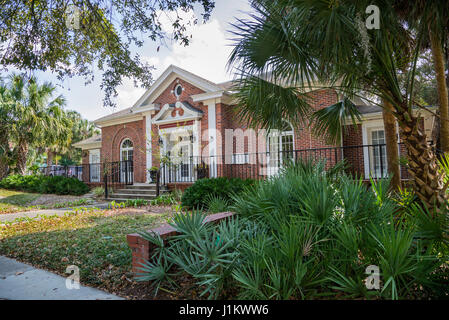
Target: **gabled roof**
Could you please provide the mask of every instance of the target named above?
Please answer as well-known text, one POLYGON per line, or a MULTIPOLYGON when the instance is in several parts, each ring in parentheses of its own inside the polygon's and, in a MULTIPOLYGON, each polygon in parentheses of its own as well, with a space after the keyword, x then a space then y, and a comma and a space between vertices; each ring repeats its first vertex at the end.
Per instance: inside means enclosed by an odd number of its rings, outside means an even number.
POLYGON ((142 105, 146 100, 148 105, 148 103, 152 103, 152 98, 155 99, 154 94, 158 93, 158 89, 166 82, 170 82, 174 80, 174 78, 180 78, 201 89, 206 92, 213 92, 218 91, 223 89, 216 84, 210 81, 174 65, 170 65, 163 73, 155 82, 142 96, 133 106, 134 109, 142 105))
POLYGON ((130 117, 134 116, 143 111, 158 110, 160 106, 152 104, 157 97, 175 78, 179 78, 197 87, 206 93, 210 93, 219 91, 223 92, 223 87, 181 68, 174 65, 170 65, 146 92, 137 100, 132 107, 128 108, 100 118, 94 121, 96 124, 117 119, 130 117))

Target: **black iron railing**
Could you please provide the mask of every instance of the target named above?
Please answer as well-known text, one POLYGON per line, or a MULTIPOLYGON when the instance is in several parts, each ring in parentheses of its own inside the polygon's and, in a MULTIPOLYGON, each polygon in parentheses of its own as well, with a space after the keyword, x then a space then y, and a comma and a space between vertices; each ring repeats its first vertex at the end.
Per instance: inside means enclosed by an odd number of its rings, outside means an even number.
MULTIPOLYGON (((232 177, 258 179, 263 179, 277 174, 287 164, 300 159, 312 161, 325 161, 327 170, 338 162, 345 160, 348 166, 347 173, 355 177, 366 179, 376 179, 388 177, 387 153, 385 144, 374 144, 372 145, 364 145, 290 150, 284 151, 280 150, 268 152, 250 153, 239 153, 227 155, 208 156, 172 157, 160 165, 160 184, 192 182, 205 177, 232 177)), ((401 179, 405 180, 411 178, 402 160, 400 166, 401 179)), ((401 142, 398 146, 399 156, 406 158, 406 148, 401 142)))
POLYGON ((105 198, 107 199, 110 192, 113 189, 123 188, 126 185, 132 185, 134 182, 134 165, 132 160, 127 161, 108 162, 103 164, 102 165, 103 178, 102 181, 104 185, 105 193, 105 198))
POLYGON ((134 166, 133 161, 123 161, 100 163, 85 164, 77 166, 67 166, 55 165, 43 167, 40 168, 40 172, 45 175, 70 177, 78 179, 86 183, 104 185, 106 198, 108 193, 111 189, 118 188, 128 185, 132 185, 134 182, 134 166))

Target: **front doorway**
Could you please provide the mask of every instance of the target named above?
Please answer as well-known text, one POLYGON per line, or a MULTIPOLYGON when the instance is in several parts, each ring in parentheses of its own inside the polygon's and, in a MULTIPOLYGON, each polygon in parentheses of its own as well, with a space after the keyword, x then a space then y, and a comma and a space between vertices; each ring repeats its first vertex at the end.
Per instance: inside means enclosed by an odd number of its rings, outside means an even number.
POLYGON ((129 182, 133 181, 133 144, 131 140, 129 139, 125 139, 122 143, 120 149, 120 166, 121 178, 121 182, 129 182))

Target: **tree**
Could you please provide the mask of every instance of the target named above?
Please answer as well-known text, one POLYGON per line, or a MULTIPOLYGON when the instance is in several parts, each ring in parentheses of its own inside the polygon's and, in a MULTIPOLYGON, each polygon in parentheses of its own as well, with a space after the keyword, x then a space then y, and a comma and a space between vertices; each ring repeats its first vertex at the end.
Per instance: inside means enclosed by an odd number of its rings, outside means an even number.
POLYGON ((61 0, 57 1, 45 0, 26 1, 22 0, 0 0, 0 64, 4 67, 12 66, 22 70, 49 70, 56 73, 60 79, 76 75, 84 77, 88 83, 93 80, 93 72, 96 67, 103 72, 101 86, 105 93, 104 103, 108 105, 113 104, 112 97, 116 95, 116 87, 121 84, 123 77, 133 78, 147 87, 152 81, 151 71, 153 67, 141 61, 139 55, 131 55, 131 46, 142 47, 145 35, 152 41, 158 40, 162 43, 168 36, 162 29, 162 20, 167 12, 173 12, 175 17, 172 21, 173 33, 171 37, 185 45, 189 44, 189 35, 186 30, 187 24, 198 23, 195 17, 183 19, 176 10, 188 11, 193 10, 195 4, 199 4, 203 10, 202 16, 206 22, 214 6, 214 1, 208 0, 135 0, 131 1, 111 0, 61 0))
POLYGON ((55 122, 52 130, 48 130, 44 133, 44 137, 40 143, 41 147, 45 149, 47 154, 47 167, 49 167, 53 164, 53 160, 56 155, 60 153, 69 152, 72 141, 72 129, 73 123, 71 119, 65 111, 59 107, 54 108, 48 108, 48 114, 55 122))
POLYGON ((423 37, 422 42, 424 47, 430 47, 435 72, 439 106, 440 146, 443 152, 449 152, 449 105, 447 79, 445 73, 445 66, 444 47, 447 42, 447 33, 449 29, 449 7, 446 0, 436 0, 430 1, 426 0, 408 1, 410 0, 403 1, 395 1, 394 6, 399 15, 402 19, 419 33, 422 32, 421 36, 423 37))
MULTIPOLYGON (((68 117, 71 120, 72 124, 71 128, 72 134, 71 144, 75 143, 88 138, 96 134, 100 134, 100 131, 96 128, 94 124, 83 118, 77 111, 70 110, 66 112, 68 117)), ((61 163, 70 164, 81 163, 81 153, 82 153, 80 149, 71 147, 61 154, 61 163)))
POLYGON ((59 140, 70 139, 70 124, 64 118, 64 113, 62 109, 65 102, 62 96, 53 97, 56 88, 49 83, 39 85, 33 76, 26 84, 24 77, 12 74, 7 89, 10 102, 11 110, 8 121, 11 127, 10 133, 11 141, 14 145, 14 152, 17 159, 16 169, 18 173, 25 174, 28 154, 31 148, 46 145, 53 145, 59 140))
POLYGON ((10 135, 11 125, 9 117, 10 116, 11 104, 6 87, 4 85, 0 85, 0 180, 7 176, 9 171, 9 167, 11 160, 11 156, 10 135))
POLYGON ((256 13, 251 16, 251 20, 240 20, 235 24, 237 41, 229 63, 237 65, 241 72, 236 94, 242 114, 247 120, 271 127, 280 123, 284 117, 294 123, 303 120, 311 114, 316 133, 327 133, 337 141, 342 123, 334 118, 357 114, 356 108, 344 100, 337 104, 313 113, 308 105, 307 91, 316 90, 317 81, 349 98, 368 92, 379 98, 371 103, 384 107, 380 101, 386 101, 391 107, 391 111, 399 125, 401 138, 407 149, 408 169, 413 178, 412 183, 417 196, 429 207, 439 206, 446 203, 446 187, 443 182, 444 176, 439 169, 437 158, 419 125, 420 121, 413 109, 414 73, 421 46, 420 42, 426 29, 422 20, 415 35, 405 28, 393 6, 393 1, 352 1, 336 2, 300 0, 283 0, 272 2, 261 0, 252 2, 256 13), (369 5, 377 5, 382 8, 380 29, 367 30, 362 16, 369 5), (404 83, 399 82, 398 75, 404 73, 409 75, 404 83))

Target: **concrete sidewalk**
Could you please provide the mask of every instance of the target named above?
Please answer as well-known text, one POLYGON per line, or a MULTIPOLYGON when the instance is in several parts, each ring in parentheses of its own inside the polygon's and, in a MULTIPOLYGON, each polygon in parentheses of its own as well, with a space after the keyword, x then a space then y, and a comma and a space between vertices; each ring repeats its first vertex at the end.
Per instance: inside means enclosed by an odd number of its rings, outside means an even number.
POLYGON ((100 290, 80 285, 79 289, 67 289, 66 284, 66 278, 47 271, 35 268, 31 266, 0 255, 0 300, 4 299, 11 300, 125 300, 123 298, 110 294, 100 290))
POLYGON ((63 216, 67 212, 72 211, 78 208, 93 208, 104 209, 108 208, 109 202, 105 203, 102 203, 82 206, 76 207, 67 208, 49 209, 33 210, 13 213, 4 214, 0 214, 0 224, 3 222, 11 222, 19 218, 33 218, 39 215, 43 215, 50 216, 54 215, 63 216))

